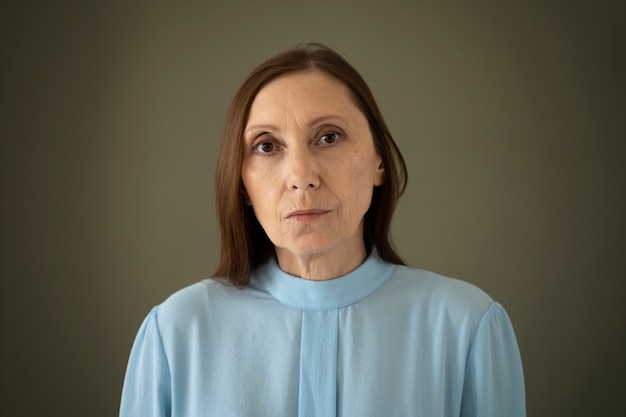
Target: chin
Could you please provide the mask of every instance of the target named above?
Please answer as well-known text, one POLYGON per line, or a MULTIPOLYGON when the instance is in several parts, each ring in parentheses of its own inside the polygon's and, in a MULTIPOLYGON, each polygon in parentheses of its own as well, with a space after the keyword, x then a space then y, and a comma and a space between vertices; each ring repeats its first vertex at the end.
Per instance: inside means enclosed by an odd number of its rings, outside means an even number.
POLYGON ((308 256, 320 254, 327 252, 333 249, 337 242, 322 238, 310 236, 306 236, 306 237, 298 239, 298 241, 275 246, 279 247, 284 251, 297 256, 308 256))

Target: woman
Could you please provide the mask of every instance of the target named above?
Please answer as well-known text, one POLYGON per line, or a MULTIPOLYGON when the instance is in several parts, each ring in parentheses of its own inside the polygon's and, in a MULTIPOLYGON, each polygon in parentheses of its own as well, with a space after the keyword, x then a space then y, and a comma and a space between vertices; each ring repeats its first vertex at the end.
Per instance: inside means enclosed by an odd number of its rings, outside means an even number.
POLYGON ((217 199, 222 241, 221 260, 215 276, 177 292, 151 311, 137 335, 129 361, 121 403, 121 416, 482 416, 525 416, 523 376, 518 348, 510 321, 502 307, 471 284, 405 266, 390 244, 390 221, 406 180, 406 166, 365 82, 345 60, 323 45, 311 44, 279 54, 260 65, 244 80, 228 111, 218 162, 217 199))

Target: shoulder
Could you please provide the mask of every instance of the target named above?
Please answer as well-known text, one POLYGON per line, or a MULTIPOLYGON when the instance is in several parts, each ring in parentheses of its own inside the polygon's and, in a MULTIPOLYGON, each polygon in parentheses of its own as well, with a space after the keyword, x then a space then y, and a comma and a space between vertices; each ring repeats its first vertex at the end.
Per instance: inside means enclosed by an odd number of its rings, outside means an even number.
POLYGON ((398 266, 391 277, 387 286, 389 290, 393 292, 395 297, 423 313, 440 315, 444 313, 449 317, 461 320, 471 318, 472 321, 477 323, 483 315, 495 302, 487 293, 475 285, 459 279, 448 277, 426 270, 404 266, 398 266))
POLYGON ((228 314, 228 311, 235 308, 236 300, 241 297, 242 290, 221 281, 212 279, 206 279, 181 289, 172 294, 160 304, 156 308, 158 315, 158 325, 162 332, 200 324, 209 317, 228 314))
POLYGON ((205 279, 178 290, 167 297, 159 306, 160 310, 171 309, 179 309, 187 307, 191 304, 192 305, 201 304, 207 301, 207 299, 228 291, 227 285, 217 280, 209 279, 205 279))

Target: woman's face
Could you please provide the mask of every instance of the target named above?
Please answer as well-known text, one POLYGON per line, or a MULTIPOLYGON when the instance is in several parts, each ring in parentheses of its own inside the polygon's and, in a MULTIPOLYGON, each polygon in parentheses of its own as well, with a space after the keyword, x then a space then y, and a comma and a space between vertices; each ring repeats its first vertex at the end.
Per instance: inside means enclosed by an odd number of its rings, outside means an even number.
POLYGON ((384 175, 381 158, 377 154, 367 120, 354 103, 347 87, 336 79, 320 71, 291 73, 274 80, 260 90, 252 104, 244 133, 244 154, 242 177, 248 199, 258 220, 275 246, 279 256, 305 256, 331 253, 348 255, 364 251, 363 230, 363 218, 371 203, 373 187, 382 183, 384 175))

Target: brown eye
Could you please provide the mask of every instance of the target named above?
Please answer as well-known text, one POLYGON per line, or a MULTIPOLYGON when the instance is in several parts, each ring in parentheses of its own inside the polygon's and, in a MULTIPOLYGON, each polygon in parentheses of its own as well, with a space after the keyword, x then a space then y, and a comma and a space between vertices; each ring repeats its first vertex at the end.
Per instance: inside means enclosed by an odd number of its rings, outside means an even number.
POLYGON ((322 135, 319 141, 320 143, 325 144, 332 144, 336 142, 339 138, 340 134, 333 132, 322 135))
POLYGON ((275 150, 275 146, 273 143, 269 142, 265 142, 258 144, 255 148, 255 150, 259 153, 264 154, 273 152, 275 150))

